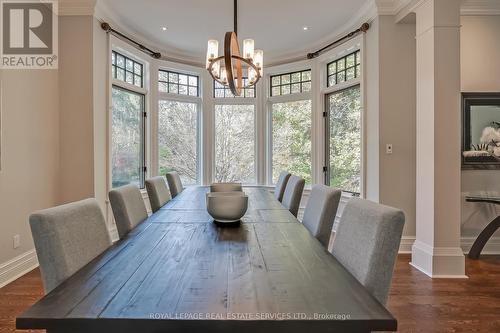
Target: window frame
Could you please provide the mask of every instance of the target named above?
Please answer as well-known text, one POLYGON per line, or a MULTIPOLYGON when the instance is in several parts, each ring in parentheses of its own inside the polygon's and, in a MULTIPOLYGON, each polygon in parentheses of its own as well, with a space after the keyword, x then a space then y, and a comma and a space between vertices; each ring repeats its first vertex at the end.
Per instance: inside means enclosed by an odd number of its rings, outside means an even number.
POLYGON ((152 89, 156 95, 153 103, 154 107, 152 118, 152 124, 153 130, 151 142, 152 152, 152 175, 160 175, 159 170, 159 132, 158 128, 159 124, 159 106, 161 101, 174 101, 184 103, 192 103, 196 104, 197 112, 197 146, 196 150, 197 154, 197 181, 196 185, 204 185, 204 167, 203 163, 205 150, 203 136, 204 131, 203 128, 204 124, 203 107, 203 95, 205 90, 203 87, 204 80, 203 73, 198 67, 163 61, 158 63, 152 70, 154 79, 152 83, 152 89), (185 95, 176 93, 164 92, 159 90, 159 75, 160 71, 164 71, 193 76, 197 76, 198 80, 198 96, 185 95))
POLYGON ((362 59, 361 50, 358 48, 351 52, 337 58, 331 61, 326 64, 326 87, 331 88, 343 83, 347 84, 352 81, 357 79, 357 78, 362 76, 362 59), (329 68, 331 64, 336 63, 341 60, 345 61, 344 62, 344 69, 339 71, 336 64, 336 71, 332 73, 329 72, 329 68), (354 55, 354 66, 347 67, 347 58, 352 55, 354 55), (350 79, 347 79, 347 70, 353 68, 354 68, 354 78, 350 79), (338 83, 338 74, 344 71, 344 81, 338 83), (336 83, 332 85, 329 84, 329 78, 335 75, 336 77, 336 83), (360 74, 358 77, 357 71, 358 66, 360 69, 360 74), (358 59, 361 61, 358 63, 358 59))
MULTIPOLYGON (((107 152, 106 189, 106 193, 112 189, 112 157, 111 153, 112 149, 112 95, 113 87, 117 87, 126 90, 139 94, 144 95, 144 107, 145 117, 143 117, 143 131, 141 139, 144 143, 143 149, 144 151, 143 155, 144 157, 142 177, 146 180, 151 173, 150 166, 150 136, 151 130, 149 118, 150 112, 150 102, 151 96, 149 88, 150 80, 150 63, 146 61, 143 53, 133 48, 123 41, 111 35, 107 55, 108 91, 108 97, 107 102, 108 106, 107 119, 107 152), (142 65, 143 73, 142 77, 143 87, 139 87, 124 81, 116 79, 113 74, 112 57, 114 51, 142 65)), ((141 191, 145 191, 144 187, 139 186, 141 191)))
MULTIPOLYGON (((266 84, 265 119, 266 123, 265 130, 265 136, 266 140, 265 149, 266 160, 265 169, 265 184, 270 187, 277 185, 273 181, 272 173, 273 165, 273 143, 272 114, 273 104, 306 100, 311 100, 311 127, 312 133, 314 133, 315 123, 315 92, 316 87, 315 83, 317 75, 316 69, 313 61, 307 60, 303 60, 289 64, 285 64, 272 67, 266 69, 265 77, 267 84, 266 84), (273 76, 305 71, 311 70, 311 90, 308 92, 293 93, 282 95, 272 96, 272 83, 271 78, 273 76)), ((314 134, 311 135, 311 180, 312 184, 316 184, 315 169, 315 149, 314 134)), ((308 191, 311 185, 306 185, 308 191)))
MULTIPOLYGON (((329 126, 328 119, 325 115, 328 115, 327 108, 328 104, 327 100, 327 96, 333 93, 347 89, 354 86, 360 85, 361 103, 361 169, 360 192, 359 197, 366 198, 367 146, 366 139, 367 135, 366 120, 367 116, 366 111, 366 103, 364 73, 366 65, 363 38, 357 37, 320 56, 317 64, 319 68, 320 77, 319 98, 319 104, 322 115, 320 123, 321 129, 321 151, 322 159, 316 162, 322 164, 321 177, 317 180, 324 184, 328 184, 327 179, 329 166, 327 165, 329 152, 327 143, 328 137, 327 126, 329 126), (353 79, 336 84, 332 86, 328 86, 328 64, 341 58, 360 50, 360 76, 353 79), (323 171, 326 166, 327 171, 323 171)), ((345 193, 350 196, 351 194, 347 192, 345 193)))
POLYGON ((199 74, 197 73, 182 71, 182 70, 159 67, 157 72, 158 94, 162 94, 166 93, 172 95, 177 95, 190 97, 194 98, 196 97, 200 97, 201 93, 201 79, 199 74), (168 77, 170 77, 170 74, 182 75, 186 75, 188 80, 187 86, 178 82, 170 82, 170 79, 167 81, 160 80, 159 73, 161 72, 167 73, 168 77), (179 92, 179 86, 185 86, 187 89, 187 94, 183 94, 170 92, 170 84, 177 85, 177 89, 179 92), (197 85, 195 86, 189 85, 189 77, 196 77, 197 81, 197 85), (189 88, 194 87, 198 90, 196 95, 189 95, 189 89, 189 88), (160 83, 164 83, 168 86, 167 91, 163 91, 159 90, 160 83))
POLYGON ((210 106, 211 115, 210 126, 210 138, 211 142, 210 147, 211 150, 210 163, 211 172, 208 178, 210 182, 214 181, 216 176, 215 173, 215 163, 216 149, 215 144, 216 140, 215 123, 215 110, 218 105, 254 105, 254 156, 255 160, 254 163, 255 183, 245 183, 244 185, 254 186, 262 183, 262 173, 259 166, 262 162, 261 153, 259 148, 262 144, 258 133, 262 123, 260 115, 261 111, 259 104, 261 93, 261 84, 262 79, 256 84, 254 97, 215 97, 215 84, 213 79, 210 80, 211 87, 210 106))
POLYGON ((312 71, 310 68, 306 68, 306 69, 276 74, 270 75, 269 84, 270 84, 269 93, 270 97, 284 96, 288 95, 304 93, 308 93, 312 91, 312 71), (300 73, 301 78, 299 82, 292 82, 291 78, 293 74, 298 74, 296 73, 300 73), (292 93, 292 84, 300 84, 300 91, 297 93, 292 93), (273 78, 279 76, 280 80, 280 85, 272 85, 273 78), (283 83, 282 80, 284 75, 290 75, 290 83, 283 83), (303 87, 304 83, 310 83, 311 87, 309 91, 303 91, 303 87), (286 94, 283 94, 283 86, 290 86, 290 93, 286 94), (303 80, 302 77, 304 72, 309 72, 310 80, 303 80), (277 87, 281 88, 280 89, 280 95, 273 95, 272 90, 277 87))
MULTIPOLYGON (((146 110, 146 95, 140 92, 135 91, 113 84, 112 85, 111 90, 117 89, 125 92, 134 94, 140 96, 142 99, 142 107, 143 113, 140 117, 140 156, 140 161, 139 188, 144 190, 147 170, 146 161, 146 110)), ((112 181, 112 164, 110 165, 111 171, 111 188, 113 188, 112 181)), ((110 152, 112 152, 112 142, 111 144, 111 148, 110 152)), ((112 109, 111 111, 111 118, 112 116, 112 109)), ((112 121, 111 124, 111 129, 112 127, 112 121)))
POLYGON ((127 52, 123 52, 112 49, 111 51, 112 59, 114 54, 115 62, 111 61, 111 76, 114 81, 124 82, 130 84, 126 80, 126 74, 131 72, 133 79, 132 86, 140 88, 144 88, 145 82, 145 68, 144 64, 136 60, 132 57, 127 55, 127 52), (124 81, 117 78, 117 69, 124 69, 124 81), (118 55, 124 58, 125 63, 124 67, 119 67, 117 61, 118 55), (135 73, 135 64, 141 66, 141 76, 135 73), (131 61, 133 69, 132 71, 127 70, 126 65, 127 60, 131 61), (139 76, 141 80, 140 87, 135 84, 135 76, 139 76))

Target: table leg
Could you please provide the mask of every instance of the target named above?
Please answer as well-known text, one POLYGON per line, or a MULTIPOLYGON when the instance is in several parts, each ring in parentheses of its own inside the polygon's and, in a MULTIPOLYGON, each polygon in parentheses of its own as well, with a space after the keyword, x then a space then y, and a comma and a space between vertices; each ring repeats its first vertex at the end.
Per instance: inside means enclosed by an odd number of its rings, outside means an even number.
POLYGON ((479 235, 473 244, 467 256, 472 259, 478 259, 480 255, 482 250, 487 242, 491 237, 496 230, 500 227, 500 215, 487 225, 479 235))

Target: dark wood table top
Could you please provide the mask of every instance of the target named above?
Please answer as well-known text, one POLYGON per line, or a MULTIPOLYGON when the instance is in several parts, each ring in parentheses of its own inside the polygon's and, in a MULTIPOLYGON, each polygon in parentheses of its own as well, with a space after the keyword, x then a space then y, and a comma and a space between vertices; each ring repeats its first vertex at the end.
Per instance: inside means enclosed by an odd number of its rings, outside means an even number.
POLYGON ((228 332, 314 332, 365 332, 381 330, 389 331, 396 330, 397 323, 393 316, 314 238, 267 190, 259 188, 244 188, 249 197, 249 210, 239 228, 218 228, 203 209, 207 189, 201 186, 187 189, 104 253, 67 280, 17 318, 17 329, 46 329, 50 332, 228 332))

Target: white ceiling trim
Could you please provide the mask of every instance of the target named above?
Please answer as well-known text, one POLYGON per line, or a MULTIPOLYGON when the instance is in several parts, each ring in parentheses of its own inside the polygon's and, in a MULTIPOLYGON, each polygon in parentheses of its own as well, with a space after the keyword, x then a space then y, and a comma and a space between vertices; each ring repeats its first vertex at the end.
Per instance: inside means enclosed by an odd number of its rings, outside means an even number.
POLYGON ((462 4, 461 11, 461 15, 500 15, 500 0, 467 0, 462 4))
MULTIPOLYGON (((305 59, 308 52, 312 52, 356 29, 364 22, 370 23, 379 15, 394 15, 398 21, 410 13, 425 0, 370 0, 345 24, 335 31, 319 40, 307 50, 302 50, 295 52, 284 54, 279 61, 266 64, 266 66, 273 66, 277 65, 305 59)), ((162 53, 162 59, 201 67, 205 66, 198 58, 194 57, 189 53, 182 50, 170 47, 167 49, 158 45, 136 31, 132 31, 127 25, 126 21, 115 15, 112 9, 107 7, 102 1, 90 0, 60 0, 60 12, 65 12, 61 15, 93 15, 98 19, 102 21, 107 21, 113 27, 130 36, 150 48, 162 53), (73 14, 75 13, 86 13, 84 14, 73 14)), ((500 15, 500 0, 465 0, 461 9, 462 15, 500 15)))
POLYGON ((96 0, 59 0, 58 4, 59 10, 59 15, 64 16, 78 16, 93 15, 96 4, 96 0))

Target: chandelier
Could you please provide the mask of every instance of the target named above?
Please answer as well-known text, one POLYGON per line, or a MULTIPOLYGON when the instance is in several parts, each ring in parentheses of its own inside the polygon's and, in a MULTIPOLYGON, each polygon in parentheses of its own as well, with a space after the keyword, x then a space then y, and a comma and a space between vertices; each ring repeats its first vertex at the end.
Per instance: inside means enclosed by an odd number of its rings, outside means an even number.
POLYGON ((208 43, 206 63, 206 67, 213 79, 224 86, 228 86, 232 93, 236 96, 240 96, 242 89, 253 86, 257 83, 262 76, 263 66, 263 50, 254 50, 254 39, 243 39, 243 55, 241 55, 237 37, 237 0, 234 0, 234 31, 225 33, 224 44, 224 52, 222 56, 218 56, 218 48, 219 44, 217 40, 209 40, 208 43))

